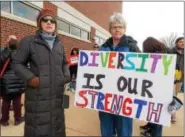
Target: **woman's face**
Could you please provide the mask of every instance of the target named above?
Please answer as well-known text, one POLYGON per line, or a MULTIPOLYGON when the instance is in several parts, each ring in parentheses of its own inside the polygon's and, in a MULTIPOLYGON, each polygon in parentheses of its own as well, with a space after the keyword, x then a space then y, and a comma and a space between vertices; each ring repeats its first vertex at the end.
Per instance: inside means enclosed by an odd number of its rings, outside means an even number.
POLYGON ((41 21, 41 26, 44 32, 49 33, 54 33, 54 32, 56 28, 56 21, 53 17, 49 16, 46 16, 42 18, 41 21))
POLYGON ((110 31, 111 34, 113 39, 115 39, 119 40, 125 33, 125 29, 122 24, 118 23, 120 22, 114 22, 116 23, 112 23, 109 31, 110 31))
POLYGON ((180 49, 184 49, 184 39, 180 40, 177 44, 178 48, 180 49))
POLYGON ((75 50, 73 50, 73 54, 76 55, 77 55, 77 51, 75 50))

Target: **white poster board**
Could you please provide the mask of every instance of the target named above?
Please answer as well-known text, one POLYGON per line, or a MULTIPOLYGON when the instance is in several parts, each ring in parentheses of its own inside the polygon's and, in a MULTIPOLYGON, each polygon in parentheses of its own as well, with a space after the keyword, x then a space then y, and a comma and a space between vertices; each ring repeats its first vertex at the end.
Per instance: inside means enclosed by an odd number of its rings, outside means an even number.
POLYGON ((170 126, 171 115, 168 112, 168 104, 172 101, 175 69, 176 59, 176 55, 168 54, 152 54, 142 53, 120 52, 89 51, 85 51, 81 50, 79 56, 78 71, 76 88, 75 99, 75 106, 91 109, 124 116, 151 122, 159 124, 166 126, 170 126))

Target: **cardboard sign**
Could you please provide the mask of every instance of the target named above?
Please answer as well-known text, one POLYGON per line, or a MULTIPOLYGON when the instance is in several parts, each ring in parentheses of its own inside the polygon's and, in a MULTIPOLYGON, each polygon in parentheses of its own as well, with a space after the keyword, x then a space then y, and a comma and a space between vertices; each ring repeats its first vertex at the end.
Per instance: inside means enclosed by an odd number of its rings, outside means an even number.
POLYGON ((173 97, 173 89, 175 70, 176 59, 176 55, 169 54, 149 54, 145 53, 117 52, 110 52, 88 51, 80 51, 79 57, 78 70, 77 81, 74 106, 76 106, 96 110, 123 116, 142 120, 163 125, 166 126, 170 126, 171 115, 168 112, 168 106, 171 102, 173 97))
POLYGON ((68 59, 68 65, 71 66, 79 64, 78 63, 78 56, 69 56, 68 59))

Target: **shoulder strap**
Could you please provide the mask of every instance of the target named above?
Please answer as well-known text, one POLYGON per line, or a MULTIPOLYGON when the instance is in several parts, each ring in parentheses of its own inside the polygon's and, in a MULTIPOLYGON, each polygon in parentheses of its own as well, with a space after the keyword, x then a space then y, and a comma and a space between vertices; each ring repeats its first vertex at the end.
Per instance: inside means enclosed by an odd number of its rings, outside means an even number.
POLYGON ((2 69, 0 73, 0 77, 1 79, 10 61, 10 57, 6 60, 5 64, 4 64, 2 69))

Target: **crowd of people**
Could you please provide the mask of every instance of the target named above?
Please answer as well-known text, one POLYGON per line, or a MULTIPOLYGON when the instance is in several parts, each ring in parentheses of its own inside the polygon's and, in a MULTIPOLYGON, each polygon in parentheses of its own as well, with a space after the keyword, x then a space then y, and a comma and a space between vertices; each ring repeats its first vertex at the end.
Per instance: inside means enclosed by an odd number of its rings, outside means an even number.
MULTIPOLYGON (((37 18, 37 23, 38 29, 33 36, 25 36, 19 43, 15 35, 10 35, 7 40, 7 45, 1 49, 0 67, 1 93, 2 104, 1 111, 2 113, 0 123, 4 126, 9 126, 9 113, 11 106, 11 102, 13 102, 15 125, 18 125, 25 120, 24 137, 44 137, 48 136, 55 137, 62 137, 66 136, 65 127, 65 117, 63 105, 64 85, 76 79, 77 75, 78 65, 68 65, 68 61, 64 50, 64 46, 61 41, 60 37, 57 33, 57 17, 49 10, 43 9, 45 10, 41 10, 37 18), (24 92, 25 96, 25 100, 24 104, 25 112, 24 117, 21 111, 21 96, 24 92)), ((142 52, 137 45, 137 41, 130 36, 126 35, 126 30, 127 26, 125 21, 121 14, 115 13, 110 17, 109 30, 111 37, 102 45, 93 44, 92 50, 122 52, 142 52)), ((153 37, 148 37, 143 43, 143 52, 148 53, 156 53, 177 54, 176 72, 179 74, 175 77, 174 86, 174 97, 181 91, 183 91, 184 67, 184 38, 180 37, 176 40, 174 49, 170 49, 160 41, 153 37)), ((133 119, 126 117, 103 112, 99 112, 100 127, 102 136, 132 136, 133 130, 133 119)), ((162 136, 162 125, 149 123, 140 127, 142 136, 162 136)), ((78 56, 79 52, 79 48, 75 47, 71 51, 70 56, 78 56)), ((169 110, 172 115, 171 122, 176 123, 176 115, 169 110)))

